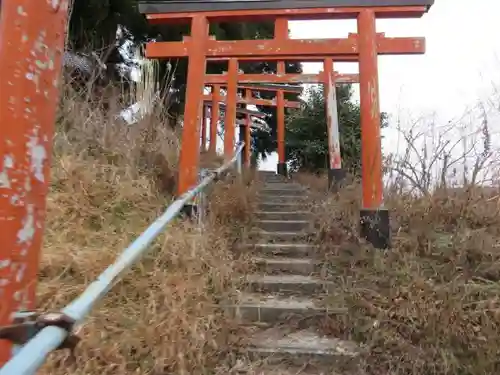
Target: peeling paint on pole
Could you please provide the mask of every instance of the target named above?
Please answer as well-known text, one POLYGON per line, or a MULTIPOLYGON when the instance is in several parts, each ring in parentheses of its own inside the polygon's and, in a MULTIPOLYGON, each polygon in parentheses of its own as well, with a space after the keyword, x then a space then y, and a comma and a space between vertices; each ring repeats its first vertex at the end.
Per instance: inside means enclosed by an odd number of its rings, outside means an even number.
MULTIPOLYGON (((47 0, 43 3, 27 0, 2 1, 0 28, 0 118, 2 122, 0 141, 0 234, 2 245, 0 249, 0 298, 1 302, 0 325, 8 324, 12 318, 12 313, 20 310, 33 308, 45 214, 45 199, 49 182, 51 146, 58 96, 58 85, 62 59, 68 8, 68 0, 47 0)), ((3 341, 0 345, 0 366, 10 357, 11 348, 3 341)))
POLYGON ((328 143, 330 169, 341 169, 341 156, 340 145, 339 124, 338 111, 337 107, 336 86, 334 77, 333 64, 333 60, 329 58, 324 60, 324 76, 325 86, 326 108, 328 143))
POLYGON ((372 10, 367 9, 360 13, 358 17, 359 51, 360 51, 359 60, 361 123, 362 164, 363 207, 366 209, 377 209, 383 206, 382 161, 380 119, 379 89, 378 80, 377 42, 375 15, 372 10))

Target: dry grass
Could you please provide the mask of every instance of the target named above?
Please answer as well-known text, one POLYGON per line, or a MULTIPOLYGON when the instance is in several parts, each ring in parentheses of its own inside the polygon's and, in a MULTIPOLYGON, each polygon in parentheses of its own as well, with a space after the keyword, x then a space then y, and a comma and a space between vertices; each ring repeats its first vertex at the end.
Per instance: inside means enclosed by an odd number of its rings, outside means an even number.
MULTIPOLYGON (((68 374, 209 374, 226 355, 233 332, 231 322, 226 319, 216 305, 219 300, 232 293, 238 285, 233 277, 242 264, 233 256, 232 247, 240 232, 247 226, 253 189, 235 181, 217 183, 210 193, 210 208, 202 231, 195 223, 178 220, 152 247, 151 252, 118 283, 96 307, 83 326, 80 335, 82 341, 77 350, 75 363, 68 362, 64 353, 53 355, 40 373, 57 375, 68 374)), ((108 114, 78 97, 71 96, 62 101, 52 172, 52 184, 48 200, 48 214, 38 296, 39 307, 45 309, 61 308, 80 293, 156 216, 165 209, 171 198, 158 182, 157 159, 162 159, 161 168, 172 174, 176 172, 178 139, 161 118, 153 116, 130 128, 113 120, 108 114)))
MULTIPOLYGON (((424 198, 394 195, 387 197, 386 203, 391 211, 393 240, 393 249, 384 252, 368 246, 357 238, 360 196, 360 185, 352 185, 345 188, 339 196, 321 197, 316 206, 317 241, 321 246, 326 261, 325 272, 338 284, 337 293, 330 297, 329 304, 348 307, 349 313, 331 321, 323 327, 329 334, 357 340, 367 347, 366 368, 368 374, 449 374, 476 375, 495 374, 499 372, 500 338, 500 195, 490 192, 485 195, 478 188, 446 194, 440 193, 424 198)), ((309 185, 325 187, 315 176, 309 185)))

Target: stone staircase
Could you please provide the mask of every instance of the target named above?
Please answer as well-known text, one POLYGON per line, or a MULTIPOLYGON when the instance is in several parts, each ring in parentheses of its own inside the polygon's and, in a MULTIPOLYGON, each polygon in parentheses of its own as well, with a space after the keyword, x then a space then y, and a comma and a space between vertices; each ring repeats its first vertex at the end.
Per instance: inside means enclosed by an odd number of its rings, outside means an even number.
POLYGON ((315 257, 315 247, 307 241, 310 229, 309 213, 306 209, 307 191, 301 186, 273 173, 261 172, 262 188, 259 192, 259 204, 255 229, 252 233, 250 241, 242 245, 255 254, 252 258, 255 272, 246 276, 247 290, 231 308, 232 313, 247 330, 249 337, 244 353, 248 359, 259 365, 241 369, 240 374, 265 375, 309 375, 358 374, 359 358, 360 351, 355 344, 330 337, 324 337, 318 331, 316 322, 332 314, 346 314, 345 309, 326 308, 320 300, 334 288, 332 283, 321 279, 319 275, 319 265, 315 257))

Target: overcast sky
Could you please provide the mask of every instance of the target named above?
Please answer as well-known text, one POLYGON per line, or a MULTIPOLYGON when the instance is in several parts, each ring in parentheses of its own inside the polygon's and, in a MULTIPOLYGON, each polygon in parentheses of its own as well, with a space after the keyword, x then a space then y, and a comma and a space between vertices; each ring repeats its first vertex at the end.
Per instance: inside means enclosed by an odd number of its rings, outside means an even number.
MULTIPOLYGON (((377 20, 377 32, 385 32, 387 36, 426 36, 427 51, 425 55, 417 56, 379 56, 380 101, 382 110, 394 114, 403 112, 418 116, 436 112, 439 120, 445 122, 461 115, 470 106, 490 95, 495 84, 500 83, 500 38, 498 38, 500 6, 500 0, 436 0, 435 6, 422 19, 390 20, 377 20)), ((291 38, 309 39, 346 37, 349 32, 356 32, 356 20, 338 20, 336 21, 302 21, 290 22, 291 38)), ((342 73, 358 72, 357 64, 337 63, 336 70, 342 73)), ((271 155, 267 162, 261 166, 267 170, 276 170, 277 155, 271 155)), ((321 64, 310 64, 303 64, 304 73, 313 73, 322 69, 321 64)), ((384 152, 393 144, 394 133, 387 130, 384 152)))

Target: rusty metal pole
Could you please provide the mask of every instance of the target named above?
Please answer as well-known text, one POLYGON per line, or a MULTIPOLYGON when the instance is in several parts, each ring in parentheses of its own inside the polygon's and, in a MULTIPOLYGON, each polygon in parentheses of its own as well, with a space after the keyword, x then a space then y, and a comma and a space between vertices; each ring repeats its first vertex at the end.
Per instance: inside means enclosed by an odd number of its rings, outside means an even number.
MULTIPOLYGON (((1 240, 0 255, 0 327, 12 323, 12 313, 22 310, 35 308, 35 299, 40 253, 44 228, 46 196, 50 177, 50 162, 56 112, 59 95, 60 79, 67 21, 68 2, 64 0, 37 2, 28 0, 4 1, 1 5, 0 28, 0 116, 2 123, 0 138, 0 235, 1 240)), ((0 367, 11 357, 11 346, 3 340, 0 344, 0 367)))
POLYGON ((346 176, 346 171, 342 169, 340 143, 339 125, 339 121, 337 105, 336 85, 332 58, 328 58, 324 60, 324 89, 327 129, 328 140, 329 162, 328 185, 330 190, 337 191, 338 190, 346 176))
POLYGON ((238 65, 238 60, 233 58, 229 60, 228 73, 228 79, 226 101, 224 128, 224 156, 227 161, 232 158, 234 151, 235 134, 237 101, 238 65))
MULTIPOLYGON (((281 90, 277 90, 277 128, 278 162, 277 171, 279 175, 286 176, 288 175, 288 170, 286 161, 285 144, 285 107, 284 92, 281 90)), ((284 41, 288 38, 288 20, 285 18, 278 18, 275 20, 274 39, 284 41)), ((282 75, 286 73, 285 62, 283 61, 277 61, 277 75, 282 75)))
POLYGON ((381 141, 379 91, 378 75, 376 21, 374 11, 367 9, 360 12, 358 16, 359 52, 360 87, 362 154, 362 176, 363 204, 361 212, 361 235, 377 248, 386 248, 390 246, 389 212, 383 208, 382 152, 381 141))
POLYGON ((211 113, 210 134, 210 138, 209 151, 210 155, 215 156, 217 153, 217 134, 219 118, 220 85, 214 85, 212 88, 212 98, 211 113))
MULTIPOLYGON (((184 121, 182 133, 182 147, 180 152, 179 171, 179 179, 177 192, 179 196, 197 184, 198 180, 198 167, 200 144, 200 119, 202 116, 202 108, 204 89, 204 79, 206 67, 206 61, 205 52, 208 39, 208 21, 206 17, 202 15, 194 15, 191 19, 191 37, 188 43, 189 56, 187 78, 187 86, 185 100, 185 106, 184 121)), ((194 205, 186 205, 185 211, 188 216, 192 214, 194 205)))

